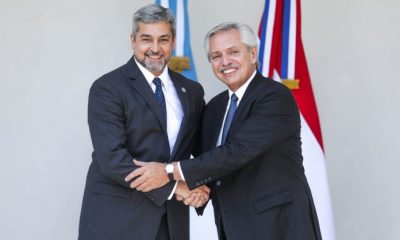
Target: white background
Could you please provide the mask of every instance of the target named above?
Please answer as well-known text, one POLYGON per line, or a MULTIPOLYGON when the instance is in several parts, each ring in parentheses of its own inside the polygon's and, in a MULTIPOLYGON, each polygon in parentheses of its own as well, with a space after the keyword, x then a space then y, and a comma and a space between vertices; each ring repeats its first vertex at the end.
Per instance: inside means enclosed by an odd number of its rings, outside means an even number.
MULTIPOLYGON (((131 56, 129 40, 132 13, 140 7, 153 1, 74 0, 62 1, 40 0, 0 0, 0 217, 0 239, 68 240, 77 238, 79 215, 87 168, 90 162, 91 144, 88 130, 86 113, 88 89, 93 81, 103 74, 125 63, 131 56)), ((351 240, 400 239, 400 191, 398 186, 400 165, 399 159, 400 111, 399 76, 400 30, 400 2, 395 0, 345 0, 327 1, 310 0, 302 2, 303 40, 320 117, 324 139, 327 165, 338 239, 351 240)), ((207 100, 225 88, 212 74, 202 47, 203 37, 210 28, 223 21, 233 20, 247 23, 257 30, 265 0, 243 1, 221 0, 189 0, 189 11, 192 45, 198 76, 206 91, 207 100)), ((203 234, 201 239, 206 239, 207 229, 200 229, 201 223, 195 226, 203 234)))

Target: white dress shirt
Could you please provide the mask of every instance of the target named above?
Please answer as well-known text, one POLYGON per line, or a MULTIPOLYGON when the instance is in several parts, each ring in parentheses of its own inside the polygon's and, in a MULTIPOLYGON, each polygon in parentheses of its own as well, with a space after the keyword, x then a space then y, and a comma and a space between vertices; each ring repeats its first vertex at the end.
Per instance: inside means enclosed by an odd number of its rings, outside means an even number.
MULTIPOLYGON (((253 79, 256 73, 256 71, 253 72, 253 73, 247 81, 235 92, 234 92, 229 89, 228 88, 229 94, 229 96, 225 112, 224 117, 224 119, 221 126, 220 131, 217 142, 217 145, 215 146, 220 146, 222 137, 223 127, 225 123, 225 119, 230 105, 230 99, 233 93, 234 94, 238 97, 237 107, 238 107, 243 97, 248 86, 253 79)), ((183 173, 181 169, 180 162, 177 163, 179 164, 177 164, 179 172, 183 181, 185 181, 185 178, 183 173)))
MULTIPOLYGON (((165 98, 166 105, 167 125, 167 132, 170 149, 170 154, 173 151, 175 144, 180 128, 181 124, 184 114, 181 103, 177 94, 174 84, 171 79, 168 73, 168 69, 169 68, 165 67, 162 73, 157 77, 161 79, 163 93, 165 98)), ((154 92, 155 92, 156 87, 153 81, 155 77, 151 72, 144 67, 135 59, 137 65, 154 92)), ((177 184, 176 183, 171 194, 167 199, 171 199, 176 188, 177 184)))
POLYGON ((216 146, 220 146, 221 144, 223 128, 228 110, 230 106, 231 100, 230 101, 232 94, 234 94, 238 97, 237 106, 238 107, 248 86, 254 77, 256 73, 256 71, 254 71, 254 72, 246 82, 238 89, 234 92, 229 89, 228 88, 229 94, 229 96, 223 120, 221 127, 216 146))

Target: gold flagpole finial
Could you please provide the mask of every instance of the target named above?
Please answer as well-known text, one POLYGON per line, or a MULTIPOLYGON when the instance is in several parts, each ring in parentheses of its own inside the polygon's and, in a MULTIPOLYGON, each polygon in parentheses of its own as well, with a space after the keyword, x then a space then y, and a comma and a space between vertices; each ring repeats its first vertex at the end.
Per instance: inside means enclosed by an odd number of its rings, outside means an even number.
POLYGON ((181 73, 183 70, 190 69, 190 61, 188 57, 179 57, 173 56, 175 57, 171 57, 168 64, 169 68, 177 72, 181 73))
POLYGON ((300 88, 299 83, 300 85, 300 80, 296 79, 284 79, 283 78, 282 83, 290 89, 293 90, 299 90, 300 88))

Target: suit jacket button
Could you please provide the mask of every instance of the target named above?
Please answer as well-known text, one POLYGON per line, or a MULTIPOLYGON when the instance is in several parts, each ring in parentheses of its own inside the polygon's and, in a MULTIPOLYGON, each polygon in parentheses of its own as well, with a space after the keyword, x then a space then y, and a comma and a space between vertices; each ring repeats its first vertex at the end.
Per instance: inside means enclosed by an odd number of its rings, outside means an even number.
POLYGON ((221 185, 221 181, 219 179, 216 183, 216 186, 220 186, 221 185))
POLYGON ((196 186, 199 186, 200 185, 199 182, 196 182, 196 186))

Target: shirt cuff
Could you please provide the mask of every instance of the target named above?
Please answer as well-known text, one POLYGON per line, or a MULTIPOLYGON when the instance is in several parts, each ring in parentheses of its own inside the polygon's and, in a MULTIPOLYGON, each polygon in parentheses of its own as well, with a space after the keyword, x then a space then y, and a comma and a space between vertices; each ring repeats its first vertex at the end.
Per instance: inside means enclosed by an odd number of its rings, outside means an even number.
POLYGON ((168 200, 171 200, 175 192, 177 187, 178 181, 175 181, 175 184, 173 189, 171 193, 168 197, 168 200))
POLYGON ((180 162, 178 161, 177 163, 179 172, 180 174, 181 180, 185 182, 185 178, 181 169, 180 162))

